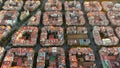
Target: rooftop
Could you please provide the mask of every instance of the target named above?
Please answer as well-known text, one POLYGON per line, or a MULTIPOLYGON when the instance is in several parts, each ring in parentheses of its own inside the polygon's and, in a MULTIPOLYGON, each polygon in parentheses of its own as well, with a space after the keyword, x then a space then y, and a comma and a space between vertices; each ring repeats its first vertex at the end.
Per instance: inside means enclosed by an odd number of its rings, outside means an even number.
POLYGON ((116 11, 109 11, 107 14, 108 17, 110 21, 113 26, 120 26, 120 12, 116 11))
POLYGON ((37 25, 35 26, 39 25, 40 21, 41 16, 40 18, 41 15, 41 11, 37 11, 37 13, 32 16, 28 21, 28 25, 37 25))
POLYGON ((79 1, 65 1, 64 6, 65 4, 65 10, 81 10, 81 5, 79 1))
POLYGON ((41 31, 40 42, 42 45, 43 46, 59 46, 63 45, 64 41, 64 32, 62 27, 46 26, 42 28, 41 31))
POLYGON ((52 47, 48 48, 44 48, 40 49, 38 54, 37 61, 37 68, 39 68, 43 67, 44 68, 44 67, 51 68, 55 67, 56 68, 66 68, 65 58, 65 54, 63 49, 59 47, 52 47), (47 60, 47 61, 46 62, 46 60, 47 60))
POLYGON ((44 7, 46 11, 58 10, 62 10, 62 1, 60 0, 47 0, 47 2, 46 2, 44 7))
POLYGON ((23 68, 31 68, 33 65, 34 51, 32 48, 13 48, 9 50, 8 50, 6 55, 2 63, 2 64, 1 68, 15 67, 20 68, 18 67, 23 68))
POLYGON ((36 27, 28 26, 24 26, 22 27, 12 36, 11 43, 15 46, 20 46, 18 45, 23 46, 34 46, 36 44, 37 38, 38 34, 37 36, 38 30, 38 28, 36 27))
POLYGON ((1 24, 0 29, 0 41, 5 37, 8 35, 8 32, 9 34, 11 30, 11 26, 2 26, 1 24))
POLYGON ((75 68, 80 67, 84 68, 88 67, 88 68, 92 67, 92 68, 96 67, 96 65, 94 61, 95 61, 95 57, 93 53, 93 50, 91 48, 87 47, 79 47, 75 48, 71 48, 69 52, 69 58, 70 64, 70 68, 75 68), (87 64, 87 65, 86 66, 86 64, 87 64))
POLYGON ((23 1, 21 0, 7 0, 4 4, 3 9, 8 10, 21 10, 21 9, 23 5, 23 1))
POLYGON ((102 64, 104 68, 107 67, 107 68, 111 67, 112 68, 116 68, 120 67, 120 59, 119 61, 120 57, 120 47, 102 47, 99 52, 100 53, 101 61, 102 59, 102 64), (107 62, 106 63, 106 61, 107 61, 107 62))
POLYGON ((101 11, 102 9, 102 5, 101 7, 100 2, 96 1, 85 1, 84 4, 85 10, 86 12, 90 12, 93 11, 91 12, 96 11, 101 11))
POLYGON ((69 26, 67 29, 67 41, 69 45, 81 45, 79 46, 84 45, 89 45, 90 43, 90 41, 88 37, 88 33, 87 28, 83 27, 81 27, 69 26))
POLYGON ((88 16, 89 24, 93 26, 105 26, 109 24, 109 22, 106 17, 105 13, 101 11, 102 12, 90 12, 86 15, 88 16))
POLYGON ((93 28, 93 36, 96 44, 99 45, 110 46, 117 45, 119 43, 119 39, 116 37, 112 28, 113 27, 108 26, 104 27, 106 26, 100 26, 102 27, 96 26, 93 28))
POLYGON ((1 10, 0 13, 0 24, 3 25, 15 25, 13 24, 17 23, 17 18, 19 14, 19 12, 17 11, 13 11, 15 10, 11 11, 1 10))
POLYGON ((66 17, 65 16, 66 20, 66 24, 69 25, 84 25, 85 23, 84 15, 83 12, 78 10, 79 11, 67 11, 65 15, 66 17))
POLYGON ((105 11, 109 11, 112 10, 113 6, 113 2, 111 1, 102 1, 101 4, 103 8, 105 11))
POLYGON ((39 0, 35 1, 34 0, 30 1, 28 1, 30 0, 26 1, 24 6, 24 10, 34 11, 38 6, 39 8, 39 6, 41 2, 39 0))
POLYGON ((44 12, 43 19, 43 24, 48 26, 49 25, 62 25, 63 24, 62 13, 58 11, 52 11, 48 12, 44 12))

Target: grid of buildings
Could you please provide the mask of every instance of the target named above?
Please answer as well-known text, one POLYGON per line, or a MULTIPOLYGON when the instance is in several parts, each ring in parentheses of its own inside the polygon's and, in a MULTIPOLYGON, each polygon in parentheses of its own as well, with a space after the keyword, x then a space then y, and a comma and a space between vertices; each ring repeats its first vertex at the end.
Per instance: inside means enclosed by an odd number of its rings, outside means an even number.
POLYGON ((47 1, 44 6, 44 9, 47 11, 58 11, 62 10, 62 1, 60 0, 47 0, 47 1))
POLYGON ((96 68, 96 65, 94 61, 95 61, 95 57, 92 49, 88 47, 79 47, 75 48, 71 48, 69 52, 70 68, 81 68, 79 67, 85 68, 89 67, 90 68, 96 68))
POLYGON ((38 33, 37 35, 38 31, 38 28, 36 27, 28 26, 24 26, 22 27, 12 36, 11 43, 15 46, 34 46, 36 44, 38 33))
POLYGON ((35 51, 31 48, 13 48, 9 50, 8 50, 6 55, 2 63, 2 64, 1 68, 8 68, 13 67, 16 68, 14 67, 19 68, 32 68, 33 64, 34 52, 35 51))
POLYGON ((42 28, 41 31, 40 42, 42 45, 43 46, 60 46, 64 44, 64 31, 62 27, 46 26, 42 28))
POLYGON ((35 68, 46 68, 44 67, 49 68, 66 68, 65 54, 63 49, 59 47, 51 47, 49 48, 43 48, 39 50, 37 60, 37 67, 35 68))
POLYGON ((46 11, 45 13, 44 11, 43 20, 43 24, 46 25, 62 25, 63 24, 62 13, 58 11, 46 11))
POLYGON ((47 1, 41 0, 9 0, 3 1, 5 0, 0 0, 0 7, 1 5, 0 12, 0 45, 4 45, 5 43, 5 46, 0 46, 0 58, 1 68, 70 68, 99 68, 96 63, 99 57, 95 55, 98 53, 102 62, 102 67, 105 68, 119 68, 120 66, 120 34, 120 3, 114 3, 111 1, 101 1, 103 2, 95 1, 85 1, 82 3, 79 1, 73 0, 75 1, 59 0, 45 0, 47 1), (94 48, 100 48, 100 50, 96 49, 94 48))
POLYGON ((120 66, 120 47, 102 47, 99 52, 102 62, 103 68, 119 68, 120 66))

